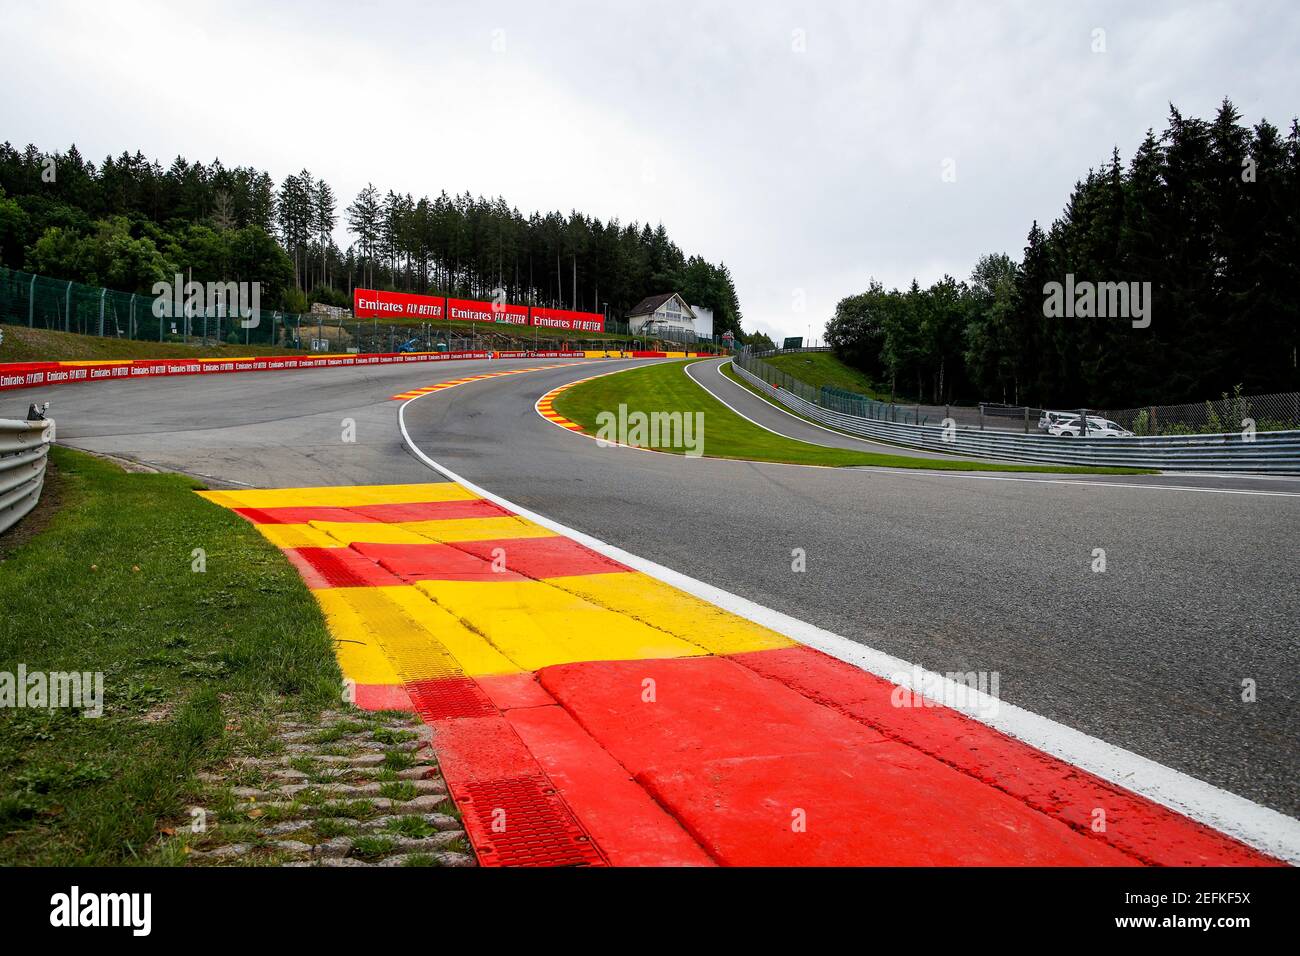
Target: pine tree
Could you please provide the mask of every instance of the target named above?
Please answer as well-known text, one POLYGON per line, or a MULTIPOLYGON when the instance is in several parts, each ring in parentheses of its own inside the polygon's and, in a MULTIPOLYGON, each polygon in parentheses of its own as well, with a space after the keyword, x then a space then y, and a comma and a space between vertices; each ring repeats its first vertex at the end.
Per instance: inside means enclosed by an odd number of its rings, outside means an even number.
POLYGON ((346 210, 349 230, 357 237, 360 256, 360 265, 367 287, 373 288, 375 284, 374 262, 378 246, 380 231, 380 200, 378 191, 373 184, 368 183, 346 210))
POLYGON ((332 278, 327 275, 327 256, 333 245, 332 235, 337 221, 333 191, 325 179, 317 181, 314 197, 313 208, 314 224, 321 253, 321 271, 322 281, 332 289, 333 287, 332 278))

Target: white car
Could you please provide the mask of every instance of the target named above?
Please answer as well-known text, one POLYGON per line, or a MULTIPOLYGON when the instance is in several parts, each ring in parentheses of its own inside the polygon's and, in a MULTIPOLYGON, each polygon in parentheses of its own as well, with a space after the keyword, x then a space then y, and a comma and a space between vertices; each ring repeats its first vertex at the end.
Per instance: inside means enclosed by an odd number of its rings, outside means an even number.
POLYGON ((1078 417, 1077 412, 1052 411, 1042 410, 1038 424, 1039 431, 1049 431, 1052 426, 1058 424, 1063 420, 1078 417))
MULTIPOLYGON (((1109 420, 1089 416, 1087 422, 1087 437, 1132 437, 1134 433, 1109 420)), ((1060 420, 1048 426, 1048 434, 1060 437, 1079 437, 1081 433, 1080 417, 1077 415, 1060 420)))

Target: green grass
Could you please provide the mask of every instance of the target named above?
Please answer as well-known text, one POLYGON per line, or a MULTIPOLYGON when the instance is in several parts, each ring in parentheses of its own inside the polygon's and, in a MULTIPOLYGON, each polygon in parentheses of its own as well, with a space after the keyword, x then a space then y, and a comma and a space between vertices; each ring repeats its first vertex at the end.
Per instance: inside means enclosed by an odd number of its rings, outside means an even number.
POLYGON ((83 335, 7 325, 0 326, 4 339, 0 346, 0 363, 15 363, 49 361, 89 361, 123 359, 238 357, 242 356, 304 354, 299 350, 250 345, 217 345, 201 347, 176 343, 163 343, 83 335))
POLYGON ((371 835, 364 835, 354 839, 352 843, 352 853, 362 859, 376 859, 391 853, 396 845, 394 840, 387 837, 371 835))
POLYGON ((328 817, 315 821, 312 828, 317 835, 324 839, 330 839, 340 837, 352 837, 358 832, 355 824, 347 822, 343 819, 328 817))
POLYGON ((817 389, 828 386, 857 393, 881 401, 889 401, 889 394, 878 391, 870 380, 864 373, 845 364, 830 352, 794 353, 765 357, 762 361, 817 389))
POLYGON ((196 771, 227 758, 233 739, 254 740, 266 715, 286 707, 312 711, 337 703, 341 679, 321 612, 288 562, 243 519, 194 495, 198 483, 179 475, 127 474, 112 463, 56 447, 45 496, 58 505, 51 514, 33 514, 0 544, 0 670, 103 672, 104 714, 94 719, 69 710, 0 709, 0 865, 107 865, 172 861, 158 841, 166 822, 186 818, 196 771), (206 572, 192 571, 195 548, 206 551, 206 572), (24 523, 49 521, 34 533, 24 523))
MULTIPOLYGON (((583 426, 588 433, 597 434, 599 413, 616 412, 622 403, 630 411, 704 413, 703 454, 710 457, 837 467, 870 466, 935 470, 1088 474, 1144 474, 1133 469, 1003 463, 993 464, 951 459, 933 459, 832 448, 802 442, 769 432, 740 417, 716 399, 684 373, 691 361, 659 363, 596 378, 562 391, 553 404, 558 413, 583 426)), ((686 449, 670 447, 662 434, 655 450, 684 454, 686 449)))
POLYGON ((436 828, 422 817, 417 815, 403 815, 389 822, 384 829, 402 836, 417 839, 426 838, 437 832, 436 828))
POLYGON ((418 794, 418 790, 414 784, 407 781, 392 781, 381 784, 379 793, 381 797, 396 801, 404 801, 414 799, 418 794))

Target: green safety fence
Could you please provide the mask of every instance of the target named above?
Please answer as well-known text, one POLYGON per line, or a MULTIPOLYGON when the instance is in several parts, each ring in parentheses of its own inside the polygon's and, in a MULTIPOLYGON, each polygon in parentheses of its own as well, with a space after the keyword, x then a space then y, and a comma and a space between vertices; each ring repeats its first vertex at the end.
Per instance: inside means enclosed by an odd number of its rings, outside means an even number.
POLYGON ((263 310, 254 320, 242 321, 239 316, 226 314, 225 307, 211 307, 205 310, 181 309, 177 315, 155 315, 155 296, 129 293, 0 268, 0 321, 44 330, 144 341, 297 347, 298 328, 319 326, 320 316, 306 316, 263 310))

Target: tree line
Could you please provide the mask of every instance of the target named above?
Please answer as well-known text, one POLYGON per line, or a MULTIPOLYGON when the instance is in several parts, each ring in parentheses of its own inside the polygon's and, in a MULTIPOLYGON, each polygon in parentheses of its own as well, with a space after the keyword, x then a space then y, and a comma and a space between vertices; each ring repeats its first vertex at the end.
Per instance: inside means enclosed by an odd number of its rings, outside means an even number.
POLYGON ((327 182, 304 169, 276 184, 264 170, 175 159, 167 169, 138 151, 89 163, 74 145, 64 152, 43 153, 32 144, 20 151, 7 142, 0 146, 0 265, 132 292, 148 292, 154 283, 184 271, 198 281, 259 281, 263 302, 290 311, 305 311, 313 301, 348 307, 355 286, 481 299, 500 293, 511 302, 603 313, 618 319, 644 296, 675 289, 691 302, 714 310, 716 335, 729 330, 741 337, 741 309, 728 266, 683 253, 661 225, 602 221, 576 211, 523 214, 504 200, 442 193, 430 199, 367 186, 345 207, 327 182), (341 249, 333 236, 342 219, 351 241, 341 249))
POLYGON ((1164 133, 1149 131, 1127 166, 1113 149, 1109 162, 1077 182, 1061 215, 1045 230, 1034 221, 1019 261, 1002 252, 980 256, 966 282, 947 276, 929 286, 887 290, 874 280, 866 291, 839 301, 825 338, 843 358, 898 394, 935 403, 981 400, 1041 406, 1113 408, 1201 400, 1241 387, 1248 394, 1298 390, 1297 353, 1300 341, 1300 127, 1294 119, 1286 136, 1265 120, 1248 128, 1226 98, 1211 121, 1185 116, 1172 106, 1164 133), (1145 319, 1133 311, 1144 288, 1150 292, 1145 319), (1062 287, 1078 296, 1062 304, 1062 287), (1127 310, 1113 307, 1131 292, 1127 310))

